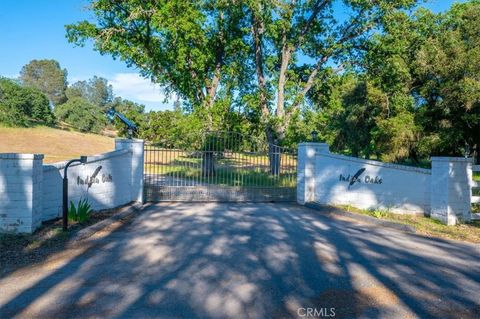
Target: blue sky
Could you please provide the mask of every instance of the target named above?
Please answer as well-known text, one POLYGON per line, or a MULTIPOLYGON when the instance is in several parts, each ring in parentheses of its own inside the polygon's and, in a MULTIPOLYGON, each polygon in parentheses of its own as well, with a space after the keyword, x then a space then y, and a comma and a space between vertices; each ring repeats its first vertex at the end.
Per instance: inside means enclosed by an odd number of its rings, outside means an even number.
MULTIPOLYGON (((127 68, 123 62, 113 59, 109 56, 102 56, 89 45, 82 47, 75 47, 66 41, 64 25, 92 18, 86 9, 89 1, 83 0, 0 0, 0 75, 8 77, 16 77, 23 66, 33 59, 54 59, 60 62, 61 66, 67 69, 69 74, 68 79, 70 83, 80 80, 88 79, 94 75, 106 77, 113 86, 115 94, 144 104, 150 109, 159 110, 173 107, 173 101, 164 102, 164 96, 160 87, 155 86, 139 76, 135 69, 127 68)), ((453 2, 460 2, 456 0, 429 0, 423 5, 436 12, 443 11, 449 8, 453 2)))

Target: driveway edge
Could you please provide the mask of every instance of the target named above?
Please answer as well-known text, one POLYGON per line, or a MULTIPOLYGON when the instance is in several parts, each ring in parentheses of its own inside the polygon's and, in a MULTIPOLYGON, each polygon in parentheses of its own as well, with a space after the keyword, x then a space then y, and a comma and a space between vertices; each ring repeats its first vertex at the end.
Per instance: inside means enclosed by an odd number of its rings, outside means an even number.
POLYGON ((140 210, 143 206, 143 204, 135 202, 123 207, 118 210, 120 211, 110 217, 92 225, 80 230, 70 238, 70 241, 78 241, 83 240, 89 237, 113 223, 126 218, 132 214, 140 210))
POLYGON ((356 220, 394 229, 410 233, 416 233, 416 229, 412 226, 394 222, 385 220, 378 219, 373 217, 353 213, 331 206, 326 206, 313 202, 307 202, 304 206, 318 211, 326 215, 336 215, 348 217, 356 220))

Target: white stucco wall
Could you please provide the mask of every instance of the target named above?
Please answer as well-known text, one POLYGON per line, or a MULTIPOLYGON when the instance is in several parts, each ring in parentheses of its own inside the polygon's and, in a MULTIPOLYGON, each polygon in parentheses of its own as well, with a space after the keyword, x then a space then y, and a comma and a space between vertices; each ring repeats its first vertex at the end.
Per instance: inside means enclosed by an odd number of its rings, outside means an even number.
POLYGON ((39 226, 41 222, 41 194, 43 178, 42 173, 42 165, 43 155, 35 154, 19 154, 10 153, 6 154, 0 154, 0 231, 17 232, 31 232, 39 226))
POLYGON ((350 205, 363 209, 386 209, 392 212, 416 214, 428 213, 430 209, 430 181, 431 175, 430 170, 406 166, 391 164, 326 153, 316 153, 315 162, 315 190, 314 201, 321 204, 334 205, 350 205), (359 170, 363 170, 356 181, 351 185, 353 177, 359 170))
POLYGON ((471 219, 471 208, 473 179, 472 178, 472 158, 444 157, 432 157, 432 170, 386 163, 339 155, 330 153, 328 145, 323 143, 301 143, 298 149, 297 202, 302 205, 310 201, 325 205, 349 205, 363 209, 385 209, 395 213, 418 214, 425 214, 450 225, 471 219), (358 178, 354 178, 358 172, 358 178))
MULTIPOLYGON (((63 183, 62 178, 66 162, 43 165, 43 155, 23 154, 0 154, 0 232, 31 232, 40 226, 42 221, 53 219, 61 216, 62 210, 62 191, 63 183)), ((93 156, 89 156, 86 164, 72 164, 68 170, 68 177, 69 199, 76 204, 82 198, 88 199, 94 210, 99 210, 117 207, 133 201, 143 202, 143 140, 137 140, 117 139, 115 151, 93 156)))
MULTIPOLYGON (((119 150, 99 155, 88 157, 88 162, 85 164, 72 164, 68 170, 68 179, 69 199, 76 204, 82 198, 86 198, 91 203, 93 210, 100 210, 120 206, 133 200, 132 194, 131 165, 130 165, 132 154, 129 150, 119 150)), ((63 173, 66 162, 62 162, 43 166, 43 200, 42 205, 43 209, 43 220, 53 219, 61 216, 62 210, 62 183, 63 173)))
POLYGON ((315 183, 315 157, 317 153, 330 151, 328 145, 324 143, 300 143, 298 149, 297 176, 297 202, 302 205, 308 202, 314 201, 315 183))
POLYGON ((144 172, 144 141, 136 139, 115 139, 115 150, 127 150, 131 152, 131 165, 130 163, 131 171, 132 195, 132 199, 138 202, 144 202, 144 190, 143 186, 144 178, 143 180, 144 172))
POLYGON ((432 157, 432 175, 431 188, 432 192, 431 209, 431 214, 432 218, 439 220, 449 225, 453 225, 461 221, 469 221, 471 218, 471 204, 473 179, 472 176, 472 163, 471 159, 446 157, 432 157))

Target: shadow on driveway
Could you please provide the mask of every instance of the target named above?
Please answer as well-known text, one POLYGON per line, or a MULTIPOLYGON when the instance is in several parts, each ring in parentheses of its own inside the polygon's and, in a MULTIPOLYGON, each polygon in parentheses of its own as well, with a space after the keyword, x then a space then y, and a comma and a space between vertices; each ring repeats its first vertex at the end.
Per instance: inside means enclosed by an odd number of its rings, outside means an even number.
POLYGON ((93 317, 130 318, 305 318, 309 307, 315 309, 316 318, 334 314, 336 318, 410 318, 415 317, 480 318, 480 275, 478 268, 480 261, 478 245, 427 238, 348 220, 332 219, 308 208, 284 204, 163 203, 148 206, 134 219, 114 232, 99 234, 47 262, 21 269, 0 280, 0 318, 20 317, 79 318, 93 317))

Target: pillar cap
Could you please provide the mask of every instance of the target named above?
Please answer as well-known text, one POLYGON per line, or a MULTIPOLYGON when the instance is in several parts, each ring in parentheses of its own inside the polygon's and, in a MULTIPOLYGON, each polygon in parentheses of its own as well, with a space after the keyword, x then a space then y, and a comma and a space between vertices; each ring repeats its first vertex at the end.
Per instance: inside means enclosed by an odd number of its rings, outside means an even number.
POLYGON ((458 157, 431 157, 432 163, 433 161, 440 162, 470 162, 470 163, 472 162, 472 158, 458 157))
POLYGON ((44 158, 44 155, 42 154, 32 154, 12 153, 0 153, 0 159, 11 159, 30 160, 40 160, 44 158))
POLYGON ((304 143, 299 143, 299 146, 318 146, 329 147, 329 144, 320 142, 302 142, 304 143))
POLYGON ((136 139, 120 138, 115 138, 115 142, 118 143, 144 143, 144 140, 142 139, 136 139))

